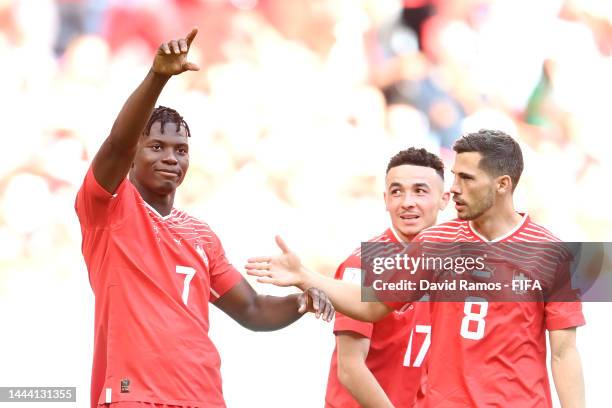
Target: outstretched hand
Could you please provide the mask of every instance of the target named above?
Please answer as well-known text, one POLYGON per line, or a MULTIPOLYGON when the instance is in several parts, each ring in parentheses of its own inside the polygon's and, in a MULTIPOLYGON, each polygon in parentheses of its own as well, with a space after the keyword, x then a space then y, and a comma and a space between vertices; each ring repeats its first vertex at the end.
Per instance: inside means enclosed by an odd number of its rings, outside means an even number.
POLYGON ((298 299, 298 306, 299 304, 298 312, 303 313, 310 312, 315 313, 316 318, 322 317, 325 322, 330 322, 334 316, 335 310, 331 302, 327 296, 322 290, 313 287, 306 290, 305 292, 301 293, 298 299))
POLYGON ((198 32, 198 28, 195 28, 183 38, 162 43, 156 53, 153 63, 152 70, 158 74, 171 76, 179 74, 186 71, 198 71, 200 68, 194 63, 187 61, 187 55, 191 45, 198 32))
POLYGON ((249 258, 245 266, 247 275, 258 277, 257 281, 261 283, 267 283, 282 287, 293 286, 301 287, 304 283, 304 279, 305 271, 298 256, 290 250, 280 236, 275 236, 276 242, 283 254, 273 257, 265 256, 249 258))

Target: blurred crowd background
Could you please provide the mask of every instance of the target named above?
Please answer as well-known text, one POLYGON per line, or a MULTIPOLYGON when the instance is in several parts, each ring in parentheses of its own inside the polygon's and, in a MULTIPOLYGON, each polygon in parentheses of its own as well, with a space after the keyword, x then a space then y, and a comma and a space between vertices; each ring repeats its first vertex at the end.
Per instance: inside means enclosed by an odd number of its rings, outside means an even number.
MULTIPOLYGON (((612 129, 608 116, 612 105, 612 9, 608 1, 592 0, 89 0, 0 0, 0 106, 4 152, 0 165, 0 317, 17 325, 24 324, 1 305, 26 305, 42 327, 55 332, 58 323, 40 319, 40 312, 52 306, 36 304, 36 296, 47 299, 50 291, 75 295, 87 313, 79 313, 72 301, 52 309, 70 318, 58 327, 71 333, 82 324, 81 338, 91 341, 91 298, 80 253, 80 231, 73 208, 74 198, 91 160, 125 100, 149 69, 153 54, 161 42, 184 36, 195 25, 200 30, 189 55, 203 70, 173 78, 159 101, 180 111, 192 128, 190 171, 177 196, 177 206, 207 221, 222 239, 228 253, 238 266, 248 256, 272 249, 273 235, 283 233, 309 264, 330 273, 352 248, 387 227, 382 196, 385 166, 394 153, 409 146, 422 146, 441 154, 448 167, 453 163, 452 144, 461 134, 482 128, 501 128, 521 141, 527 165, 516 193, 518 207, 567 241, 611 241, 612 233, 609 145, 612 129)), ((32 338, 5 339, 5 347, 27 344, 32 338)), ((83 343, 84 367, 89 367, 90 343, 83 343)), ((454 217, 451 208, 443 216, 454 217)))

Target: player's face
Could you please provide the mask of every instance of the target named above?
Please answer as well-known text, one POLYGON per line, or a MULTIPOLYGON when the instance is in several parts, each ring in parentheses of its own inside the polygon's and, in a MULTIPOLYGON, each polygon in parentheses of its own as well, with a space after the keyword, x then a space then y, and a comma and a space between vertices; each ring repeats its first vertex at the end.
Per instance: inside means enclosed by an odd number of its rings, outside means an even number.
POLYGON ((149 135, 143 135, 140 140, 132 169, 133 176, 141 186, 158 195, 165 195, 173 193, 182 182, 189 166, 188 139, 184 126, 177 132, 175 123, 165 123, 163 135, 161 131, 161 122, 157 121, 152 125, 149 135))
POLYGON ((467 152, 457 154, 454 166, 452 171, 454 175, 454 181, 451 189, 452 197, 459 218, 465 220, 473 220, 481 216, 495 204, 495 179, 488 174, 483 170, 478 167, 482 156, 479 152, 467 152))
POLYGON ((422 230, 436 224, 438 211, 444 209, 449 199, 449 193, 443 193, 443 181, 433 168, 413 165, 401 165, 390 169, 386 177, 386 190, 384 195, 387 211, 389 212, 393 227, 403 240, 409 241, 422 230))

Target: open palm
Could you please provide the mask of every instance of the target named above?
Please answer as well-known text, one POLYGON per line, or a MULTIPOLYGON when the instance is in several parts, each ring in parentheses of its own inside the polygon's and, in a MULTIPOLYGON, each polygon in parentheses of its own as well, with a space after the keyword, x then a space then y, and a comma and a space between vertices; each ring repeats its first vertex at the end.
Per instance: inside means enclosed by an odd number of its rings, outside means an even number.
POLYGON ((277 235, 276 242, 283 254, 273 257, 267 256, 250 258, 245 266, 248 275, 259 277, 257 282, 273 284, 277 286, 301 286, 303 275, 303 267, 299 258, 295 253, 291 252, 283 240, 277 235))

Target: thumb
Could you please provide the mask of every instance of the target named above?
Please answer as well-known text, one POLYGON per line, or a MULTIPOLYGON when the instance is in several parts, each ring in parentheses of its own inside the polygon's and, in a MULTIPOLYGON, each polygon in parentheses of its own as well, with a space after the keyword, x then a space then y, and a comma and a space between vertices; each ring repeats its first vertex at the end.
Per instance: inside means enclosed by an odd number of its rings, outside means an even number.
POLYGON ((307 312, 307 308, 308 302, 307 297, 303 295, 305 294, 301 294, 298 301, 299 306, 298 308, 298 312, 303 314, 303 313, 307 312))
POLYGON ((282 238, 278 235, 275 238, 275 240, 278 246, 282 251, 285 254, 289 253, 290 251, 287 245, 282 238))
POLYGON ((184 62, 186 63, 183 63, 182 67, 185 71, 189 70, 190 71, 199 71, 200 69, 198 65, 194 63, 188 62, 184 62))

